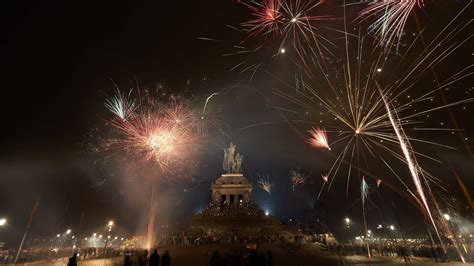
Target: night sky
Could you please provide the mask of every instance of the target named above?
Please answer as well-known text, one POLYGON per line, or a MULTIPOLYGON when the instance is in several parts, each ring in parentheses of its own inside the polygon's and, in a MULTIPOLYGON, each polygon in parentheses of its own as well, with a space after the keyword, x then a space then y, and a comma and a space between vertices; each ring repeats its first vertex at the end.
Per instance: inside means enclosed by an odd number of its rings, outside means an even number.
MULTIPOLYGON (((309 147, 293 127, 281 122, 238 131, 247 125, 283 119, 279 113, 268 107, 268 89, 282 85, 263 74, 248 82, 243 75, 228 70, 241 59, 222 55, 232 50, 232 43, 238 43, 242 35, 226 25, 236 25, 248 19, 249 13, 244 6, 230 0, 209 1, 153 1, 144 3, 90 2, 72 4, 62 1, 10 3, 2 7, 2 103, 0 107, 2 118, 0 165, 0 216, 8 217, 8 226, 0 229, 0 239, 13 247, 17 244, 26 225, 30 211, 37 200, 41 202, 33 221, 30 235, 50 237, 69 228, 84 235, 104 226, 109 219, 113 219, 124 234, 133 234, 144 226, 144 212, 148 207, 145 195, 149 188, 143 180, 131 177, 125 162, 105 161, 86 150, 93 129, 101 127, 110 115, 104 106, 105 97, 113 94, 114 83, 125 91, 137 85, 153 88, 160 84, 177 94, 187 88, 201 101, 213 92, 226 90, 212 102, 219 111, 225 133, 213 139, 198 160, 200 164, 191 175, 194 181, 160 182, 158 219, 160 224, 174 223, 183 217, 189 217, 204 208, 210 198, 209 185, 221 172, 222 149, 233 141, 244 158, 244 173, 255 185, 257 176, 268 174, 277 186, 270 196, 254 186, 254 198, 262 208, 281 218, 296 216, 312 209, 321 184, 320 175, 331 165, 331 158, 309 147), (289 181, 290 170, 298 168, 309 176, 307 185, 293 190, 289 181), (215 38, 218 42, 201 40, 197 37, 215 38)), ((423 165, 443 180, 445 188, 464 200, 450 168, 456 169, 470 190, 474 191, 474 163, 457 134, 433 132, 422 132, 423 138, 453 146, 458 150, 429 147, 423 150, 441 159, 443 164, 428 163, 423 165)), ((314 211, 336 230, 342 225, 342 217, 351 216, 356 223, 362 221, 359 190, 356 178, 347 199, 345 193, 345 177, 343 173, 341 178, 336 180, 331 191, 325 193, 314 211)), ((395 223, 391 201, 398 205, 408 233, 425 233, 422 217, 412 205, 384 186, 372 196, 374 204, 368 211, 369 225, 381 224, 381 215, 388 223, 395 223)), ((423 24, 443 24, 466 4, 460 1, 444 5, 434 0, 421 15, 423 24)), ((473 105, 468 103, 452 109, 470 148, 474 151, 473 105)), ((442 70, 467 65, 472 61, 472 39, 460 49, 442 70)), ((454 87, 449 95, 453 101, 473 96, 472 79, 466 78, 454 87)), ((438 111, 430 123, 437 124, 444 121, 448 129, 451 123, 446 111, 438 111)), ((279 62, 278 71, 285 71, 286 64, 279 62)), ((337 39, 340 35, 330 32, 328 36, 337 39)), ((303 136, 308 128, 298 128, 303 136)))

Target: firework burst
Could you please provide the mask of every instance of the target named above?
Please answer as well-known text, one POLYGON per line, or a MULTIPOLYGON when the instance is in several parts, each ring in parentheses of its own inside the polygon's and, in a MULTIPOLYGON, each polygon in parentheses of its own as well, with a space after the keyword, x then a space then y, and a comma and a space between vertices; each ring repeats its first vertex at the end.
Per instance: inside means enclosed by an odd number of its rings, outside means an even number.
POLYGON ((118 117, 123 120, 127 118, 136 108, 137 104, 136 100, 131 97, 132 91, 131 89, 128 94, 126 94, 122 92, 118 89, 116 89, 116 92, 114 96, 107 99, 104 105, 106 108, 118 117))
POLYGON ((119 136, 110 141, 110 146, 123 150, 132 155, 145 161, 154 161, 162 168, 169 166, 170 161, 174 159, 179 159, 185 156, 186 151, 190 151, 196 143, 196 137, 194 134, 193 114, 180 102, 174 101, 166 105, 163 105, 157 108, 152 107, 139 110, 129 115, 127 119, 113 119, 110 124, 116 129, 119 136))
POLYGON ((424 8, 424 0, 407 0, 403 1, 383 0, 381 1, 375 1, 370 3, 369 6, 360 12, 359 19, 363 21, 366 20, 374 20, 368 28, 369 32, 375 36, 378 44, 387 48, 388 49, 396 42, 398 46, 402 37, 407 21, 410 15, 416 7, 424 8))
POLYGON ((383 182, 382 179, 376 179, 376 183, 377 187, 381 187, 380 186, 382 183, 383 182))
POLYGON ((242 73, 247 72, 251 72, 251 80, 256 72, 269 61, 275 62, 277 58, 284 55, 289 58, 288 62, 292 62, 297 65, 306 69, 315 64, 323 55, 323 51, 330 53, 335 44, 321 34, 321 21, 335 20, 336 18, 329 16, 319 14, 319 7, 324 3, 323 1, 301 0, 264 0, 260 1, 241 1, 250 11, 252 18, 245 22, 241 23, 242 30, 247 34, 238 46, 234 46, 237 50, 224 55, 248 55, 248 57, 230 69, 233 70, 238 69, 242 73))
POLYGON ((301 186, 305 184, 306 182, 307 176, 297 170, 292 170, 290 173, 290 181, 292 185, 293 191, 297 186, 301 186))
POLYGON ((113 97, 106 99, 105 106, 114 115, 105 121, 105 128, 98 130, 98 134, 91 136, 94 140, 90 144, 95 152, 103 152, 106 159, 115 159, 136 162, 128 166, 140 165, 140 172, 149 170, 155 173, 165 171, 169 173, 176 172, 180 169, 197 166, 195 157, 201 149, 209 134, 219 123, 213 110, 202 113, 200 103, 190 97, 178 96, 174 94, 169 94, 164 88, 160 87, 155 90, 147 90, 137 91, 137 96, 131 92, 125 93, 117 89, 113 97))
POLYGON ((271 194, 272 190, 275 185, 272 183, 271 183, 268 175, 260 177, 259 176, 258 182, 257 180, 258 185, 261 189, 269 194, 271 194))
POLYGON ((328 139, 326 131, 324 129, 316 128, 312 128, 309 132, 311 136, 307 142, 313 147, 315 148, 319 148, 331 150, 328 143, 328 139))

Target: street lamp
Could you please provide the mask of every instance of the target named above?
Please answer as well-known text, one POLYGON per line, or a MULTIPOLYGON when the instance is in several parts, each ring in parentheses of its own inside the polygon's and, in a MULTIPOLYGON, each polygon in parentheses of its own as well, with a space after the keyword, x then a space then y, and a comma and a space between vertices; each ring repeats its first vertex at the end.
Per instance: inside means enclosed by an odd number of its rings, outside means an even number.
POLYGON ((5 226, 7 222, 7 219, 5 218, 0 218, 0 226, 5 226))
POLYGON ((391 225, 389 226, 390 230, 394 231, 395 230, 395 226, 393 225, 391 225))
POLYGON ((71 233, 71 229, 67 229, 66 234, 70 234, 71 233))
POLYGON ((114 225, 114 222, 112 220, 108 222, 108 226, 110 227, 114 225))

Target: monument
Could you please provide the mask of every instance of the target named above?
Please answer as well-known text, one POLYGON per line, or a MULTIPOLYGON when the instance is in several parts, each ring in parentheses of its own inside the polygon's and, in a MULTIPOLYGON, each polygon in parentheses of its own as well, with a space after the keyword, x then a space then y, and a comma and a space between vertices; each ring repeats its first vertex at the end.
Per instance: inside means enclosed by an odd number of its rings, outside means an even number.
POLYGON ((216 204, 233 205, 245 204, 249 203, 251 199, 252 185, 241 173, 241 165, 243 158, 243 156, 239 154, 235 154, 236 150, 236 147, 232 142, 229 147, 224 150, 223 169, 226 173, 221 175, 211 186, 212 196, 212 203, 216 204))
POLYGON ((241 165, 243 161, 243 156, 236 152, 236 147, 232 142, 228 148, 224 149, 223 168, 224 173, 213 182, 211 186, 211 201, 205 209, 199 214, 191 218, 186 234, 197 237, 212 236, 227 237, 275 235, 282 230, 281 222, 276 218, 266 215, 252 199, 251 195, 253 187, 251 182, 243 175, 241 165))

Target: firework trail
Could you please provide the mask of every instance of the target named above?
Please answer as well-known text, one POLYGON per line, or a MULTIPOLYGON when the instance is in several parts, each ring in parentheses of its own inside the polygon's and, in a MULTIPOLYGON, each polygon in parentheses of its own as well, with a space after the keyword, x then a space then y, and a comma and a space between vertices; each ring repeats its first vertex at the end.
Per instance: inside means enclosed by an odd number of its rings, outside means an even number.
POLYGON ((322 184, 316 200, 317 201, 318 201, 320 197, 324 187, 327 184, 329 176, 326 174, 322 175, 321 175, 323 180, 323 184, 322 184))
POLYGON ((368 198, 368 194, 369 190, 368 189, 368 185, 366 181, 365 182, 365 177, 362 178, 361 187, 361 192, 362 204, 365 205, 366 201, 368 198))
MULTIPOLYGON (((414 185, 415 185, 417 193, 430 220, 433 226, 440 241, 442 241, 437 225, 434 218, 433 219, 432 211, 429 205, 422 183, 422 178, 424 183, 428 185, 427 181, 424 177, 421 168, 418 164, 414 155, 413 150, 407 136, 403 130, 402 126, 397 123, 385 95, 380 91, 382 99, 384 102, 387 113, 391 124, 396 134, 399 141, 400 147, 404 155, 410 171, 414 185)), ((431 200, 435 200, 434 198, 431 200)))
POLYGON ((474 201, 469 190, 465 185, 461 178, 460 177, 457 172, 452 169, 452 171, 455 176, 459 186, 461 189, 472 211, 473 209, 474 211, 474 201))
POLYGON ((268 193, 270 195, 273 188, 275 185, 272 183, 271 183, 268 175, 262 177, 261 178, 260 176, 257 182, 259 187, 264 191, 268 193))
MULTIPOLYGON (((433 203, 439 215, 443 214, 435 198, 432 194, 429 184, 423 175, 423 172, 417 161, 410 143, 401 125, 397 124, 394 115, 391 110, 390 105, 387 100, 385 95, 380 91, 383 100, 391 123, 397 136, 399 139, 400 146, 405 157, 417 192, 419 201, 425 210, 427 215, 429 218, 440 242, 443 243, 440 231, 438 228, 438 224, 450 235, 452 235, 451 229, 447 223, 442 219, 437 219, 430 207, 429 202, 433 203), (423 187, 423 182, 429 191, 426 194, 423 187), (427 195, 427 194, 431 196, 428 202, 427 195)), ((460 258, 464 264, 465 260, 460 251, 455 239, 453 239, 453 243, 457 251, 460 258)))
POLYGON ((321 148, 331 150, 331 148, 329 147, 327 134, 325 130, 324 129, 316 128, 312 128, 309 132, 311 136, 308 142, 312 147, 317 148, 321 148))
POLYGON ((205 113, 208 103, 212 97, 217 96, 215 95, 219 95, 219 93, 217 92, 212 93, 210 96, 207 97, 202 111, 202 114, 204 117, 205 113))
MULTIPOLYGON (((370 236, 368 234, 366 217, 365 206, 366 201, 368 198, 368 186, 365 180, 365 179, 364 175, 362 178, 361 187, 361 195, 362 207, 362 211, 364 223, 364 227, 366 236, 370 236)), ((369 259, 371 256, 369 244, 369 241, 368 238, 366 244, 367 248, 367 252, 369 259)))
POLYGON ((153 245, 155 241, 155 234, 156 216, 158 207, 157 205, 155 187, 157 182, 153 182, 151 190, 149 214, 147 226, 147 236, 145 246, 149 250, 153 245))
POLYGON ((14 262, 16 264, 19 258, 22 251, 22 248, 26 238, 29 232, 29 230, 33 221, 33 219, 36 213, 39 206, 41 199, 41 195, 35 202, 35 203, 30 213, 27 225, 21 241, 17 251, 17 253, 15 257, 14 262))

